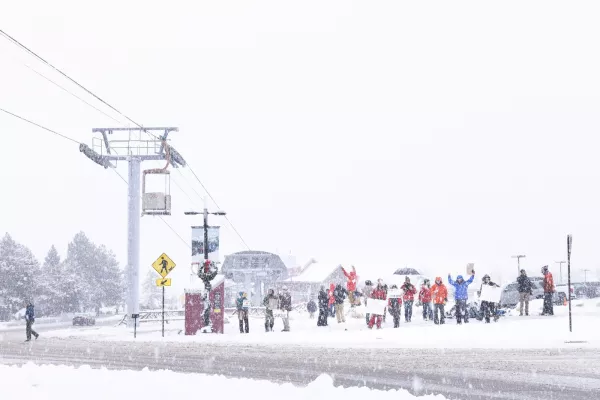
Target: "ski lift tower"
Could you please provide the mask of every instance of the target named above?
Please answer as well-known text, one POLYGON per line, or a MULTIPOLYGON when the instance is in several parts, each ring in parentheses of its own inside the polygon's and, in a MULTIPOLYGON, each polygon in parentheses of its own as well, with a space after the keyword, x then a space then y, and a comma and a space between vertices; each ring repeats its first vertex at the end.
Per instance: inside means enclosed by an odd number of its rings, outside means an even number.
POLYGON ((160 127, 144 128, 93 128, 92 133, 100 133, 101 137, 93 138, 91 148, 81 142, 80 151, 90 159, 105 168, 116 168, 118 161, 126 161, 128 166, 128 256, 126 272, 127 280, 127 316, 128 326, 139 314, 139 276, 140 242, 140 220, 142 215, 171 215, 171 206, 169 165, 175 168, 185 167, 186 163, 182 156, 168 143, 168 136, 170 132, 178 132, 178 127, 160 127), (164 179, 164 191, 146 192, 146 180, 155 177, 164 179), (143 161, 162 161, 166 161, 166 165, 162 168, 145 170, 142 181, 141 165, 143 161))

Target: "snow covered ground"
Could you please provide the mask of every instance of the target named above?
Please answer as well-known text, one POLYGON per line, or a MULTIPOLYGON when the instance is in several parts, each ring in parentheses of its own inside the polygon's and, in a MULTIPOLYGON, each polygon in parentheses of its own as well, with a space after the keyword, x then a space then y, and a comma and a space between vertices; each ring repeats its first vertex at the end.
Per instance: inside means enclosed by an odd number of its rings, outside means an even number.
POLYGON ((4 383, 1 390, 3 400, 21 400, 25 399, 54 400, 84 399, 89 400, 122 399, 133 399, 156 400, 196 397, 209 398, 257 400, 265 398, 265 393, 270 398, 284 398, 288 400, 315 398, 342 398, 346 400, 360 400, 373 396, 378 399, 411 400, 444 400, 443 395, 427 395, 417 397, 404 390, 379 391, 366 388, 350 388, 334 387, 332 379, 326 375, 322 375, 316 380, 305 387, 297 387, 290 384, 277 384, 265 381, 226 378, 221 376, 211 376, 199 374, 182 374, 164 370, 158 371, 115 371, 103 369, 92 369, 86 366, 78 368, 48 365, 41 366, 29 363, 21 367, 0 365, 0 382, 4 383), (240 389, 245 394, 240 397, 240 389))
POLYGON ((420 308, 414 308, 413 322, 405 323, 403 318, 399 329, 393 329, 392 320, 390 316, 381 330, 368 330, 363 318, 353 318, 348 315, 346 324, 339 324, 330 317, 328 327, 316 327, 316 319, 310 319, 305 312, 292 315, 291 332, 279 332, 282 328, 281 320, 276 321, 274 333, 266 333, 261 318, 250 318, 250 334, 240 334, 236 316, 225 325, 225 335, 199 334, 195 336, 183 336, 183 322, 167 324, 165 338, 160 336, 160 323, 142 325, 138 330, 137 340, 133 338, 132 329, 124 327, 75 328, 42 332, 45 337, 75 337, 92 340, 125 341, 172 341, 213 343, 278 344, 293 346, 327 347, 406 348, 547 348, 600 347, 600 338, 597 333, 600 329, 600 299, 573 301, 573 333, 569 333, 568 318, 568 307, 560 306, 555 307, 555 317, 540 317, 542 301, 536 300, 530 303, 530 317, 520 317, 512 313, 495 323, 488 324, 472 319, 469 324, 457 325, 455 320, 447 319, 445 325, 436 326, 431 322, 422 321, 420 308))

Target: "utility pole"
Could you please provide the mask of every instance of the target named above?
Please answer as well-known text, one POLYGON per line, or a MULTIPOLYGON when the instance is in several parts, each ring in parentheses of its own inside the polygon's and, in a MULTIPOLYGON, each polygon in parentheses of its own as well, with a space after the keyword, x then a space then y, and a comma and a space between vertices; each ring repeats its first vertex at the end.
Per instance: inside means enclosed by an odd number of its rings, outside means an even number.
POLYGON ((167 168, 169 164, 174 167, 185 166, 186 162, 176 150, 166 143, 169 133, 179 129, 175 127, 139 128, 93 128, 92 133, 101 133, 102 139, 94 138, 91 148, 81 142, 80 151, 94 162, 106 168, 116 168, 117 161, 128 161, 128 233, 127 237, 128 251, 126 272, 127 280, 127 312, 129 326, 134 315, 139 315, 140 224, 142 215, 170 215, 171 204, 170 195, 166 189, 164 193, 141 193, 141 165, 143 161, 156 161, 167 160, 167 165, 161 170, 152 170, 144 171, 144 180, 147 173, 162 173, 168 176, 167 168), (119 140, 110 140, 115 132, 124 132, 128 135, 119 140), (142 139, 143 132, 150 135, 150 139, 142 139))
POLYGON ((556 264, 559 264, 559 281, 562 285, 563 282, 562 273, 562 264, 564 264, 567 262, 565 261, 555 261, 556 264))
POLYGON ((572 240, 572 235, 568 234, 567 237, 567 254, 568 264, 567 262, 568 270, 568 283, 567 292, 569 304, 569 329, 572 333, 572 306, 571 302, 572 298, 571 293, 571 262, 572 240))
POLYGON ((518 267, 518 271, 517 276, 519 276, 521 268, 520 267, 520 259, 526 257, 526 255, 514 255, 510 258, 515 258, 517 259, 518 267))
POLYGON ((588 282, 587 281, 587 272, 591 272, 590 271, 589 269, 584 269, 582 270, 584 273, 584 283, 588 282))

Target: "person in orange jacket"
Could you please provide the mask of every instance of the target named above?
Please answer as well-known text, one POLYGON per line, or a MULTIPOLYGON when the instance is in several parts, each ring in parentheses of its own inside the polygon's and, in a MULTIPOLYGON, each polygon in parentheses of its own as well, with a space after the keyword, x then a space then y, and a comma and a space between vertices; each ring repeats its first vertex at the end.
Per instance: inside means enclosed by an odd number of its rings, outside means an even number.
POLYGON ((434 324, 445 324, 445 312, 444 308, 447 302, 448 293, 447 288, 444 284, 441 277, 436 277, 435 283, 431 288, 431 294, 433 299, 434 307, 434 324))
POLYGON ((355 294, 357 286, 357 276, 356 271, 354 266, 352 266, 352 269, 349 274, 343 267, 341 267, 342 271, 347 279, 347 286, 348 296, 350 303, 351 307, 354 307, 356 304, 355 294))
POLYGON ((555 292, 555 288, 553 280, 553 277, 548 268, 548 266, 544 266, 541 271, 544 276, 543 284, 544 292, 544 296, 543 311, 541 315, 554 315, 553 310, 553 293, 555 292))

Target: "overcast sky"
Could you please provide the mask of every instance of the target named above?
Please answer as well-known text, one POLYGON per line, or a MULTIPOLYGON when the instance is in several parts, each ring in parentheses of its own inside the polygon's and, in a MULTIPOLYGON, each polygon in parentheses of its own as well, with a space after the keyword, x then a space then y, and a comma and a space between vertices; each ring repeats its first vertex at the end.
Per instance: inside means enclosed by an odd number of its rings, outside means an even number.
MULTIPOLYGON (((351 260, 362 277, 375 278, 407 265, 432 273, 464 273, 466 263, 474 261, 477 271, 506 279, 514 278, 517 264, 510 255, 527 254, 522 263, 533 275, 546 263, 559 275, 554 261, 566 259, 566 234, 573 233, 573 270, 599 270, 597 251, 600 240, 600 159, 598 155, 600 119, 600 56, 598 52, 600 5, 597 1, 414 2, 392 1, 114 1, 37 1, 1 3, 0 27, 136 121, 148 126, 178 126, 171 144, 181 152, 252 249, 295 254, 301 264, 310 257, 332 262, 351 260)), ((68 241, 80 230, 115 251, 122 265, 126 264, 127 206, 126 185, 113 173, 84 158, 75 144, 0 113, 3 144, 1 229, 30 247, 41 260, 53 243, 64 257, 68 241)), ((91 145, 92 128, 120 125, 34 73, 41 73, 117 119, 124 119, 0 36, 0 106, 91 145)), ((142 271, 164 251, 179 265, 173 275, 178 286, 189 281, 190 249, 157 218, 142 217, 142 271)), ((173 215, 165 219, 189 243, 191 225, 202 221, 182 215, 184 210, 202 208, 203 189, 188 170, 173 173, 173 215)), ((221 255, 246 249, 220 216, 209 222, 223 225, 221 255)), ((119 164, 117 171, 127 178, 126 164, 119 164)))

